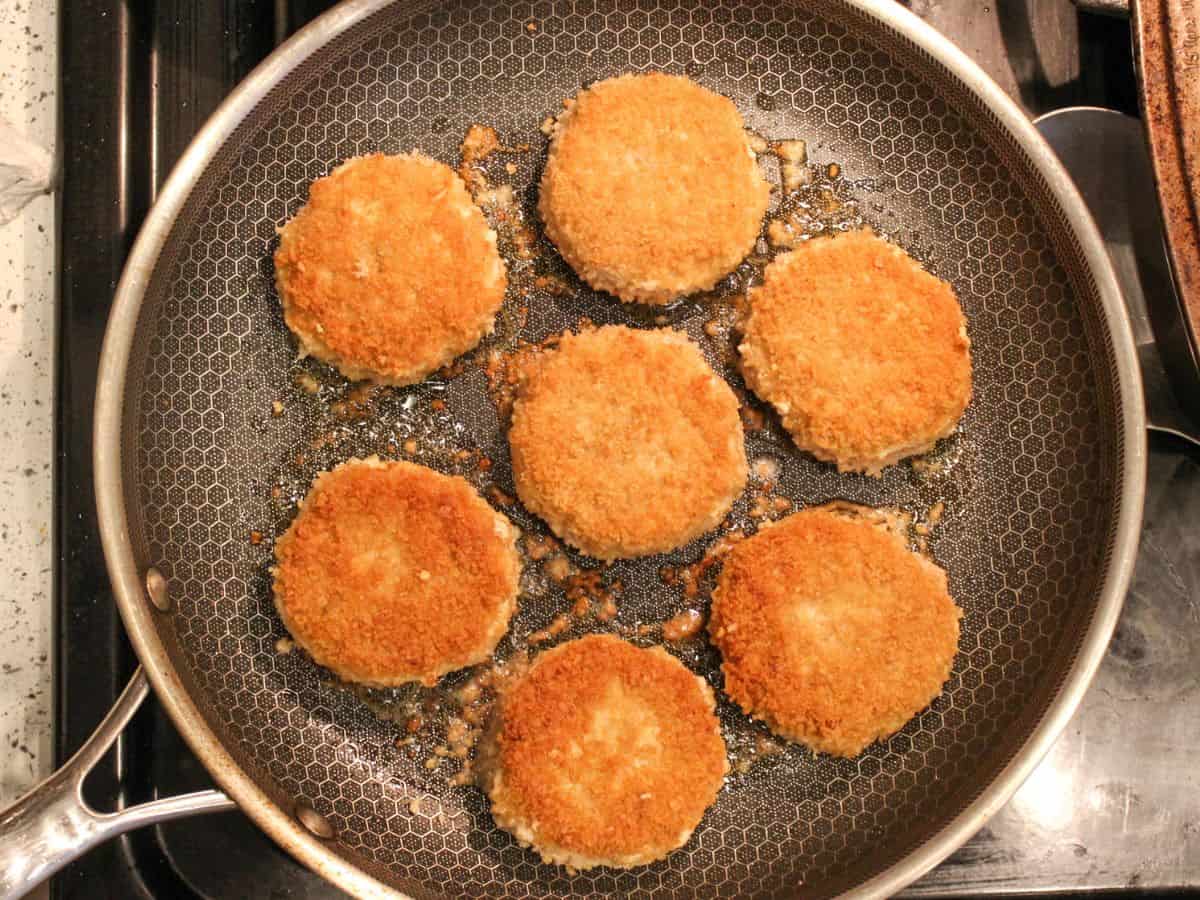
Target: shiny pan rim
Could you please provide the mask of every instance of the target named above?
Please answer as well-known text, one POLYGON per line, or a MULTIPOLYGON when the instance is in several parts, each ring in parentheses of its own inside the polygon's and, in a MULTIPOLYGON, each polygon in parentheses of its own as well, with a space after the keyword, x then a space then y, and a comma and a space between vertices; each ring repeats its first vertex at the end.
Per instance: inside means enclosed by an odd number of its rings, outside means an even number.
MULTIPOLYGON (((227 138, 278 82, 327 43, 394 0, 350 0, 308 24, 255 69, 217 109, 187 149, 163 187, 136 240, 119 281, 102 349, 96 393, 93 455, 99 523, 107 567, 125 627, 157 695, 183 737, 220 786, 272 838, 311 869, 358 897, 404 897, 351 863, 306 830, 290 812, 276 805, 226 750, 184 688, 157 633, 152 606, 147 600, 129 536, 122 481, 121 434, 128 362, 138 317, 156 260, 194 185, 227 138)), ((1145 424, 1140 375, 1130 326, 1112 266, 1095 225, 1065 170, 1021 110, 977 65, 938 32, 892 0, 840 0, 908 38, 952 73, 995 115, 1040 172, 1066 214, 1096 283, 1113 348, 1123 420, 1119 423, 1125 455, 1114 546, 1095 613, 1078 654, 1059 691, 1025 745, 979 796, 935 835, 904 858, 852 890, 848 896, 870 898, 890 896, 932 868, 973 835, 1006 802, 1050 748, 1076 708, 1104 654, 1114 628, 1133 569, 1141 523, 1146 461, 1145 424)))

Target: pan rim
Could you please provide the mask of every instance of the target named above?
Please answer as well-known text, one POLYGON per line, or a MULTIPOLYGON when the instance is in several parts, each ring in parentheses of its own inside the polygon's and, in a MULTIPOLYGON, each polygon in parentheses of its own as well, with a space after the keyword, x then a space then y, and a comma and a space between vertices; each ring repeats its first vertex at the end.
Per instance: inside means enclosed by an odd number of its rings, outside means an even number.
MULTIPOLYGON (((175 672, 154 626, 155 612, 146 600, 129 535, 122 482, 121 435, 126 376, 137 320, 154 265, 193 184, 239 124, 283 77, 337 36, 394 0, 350 0, 323 14, 274 51, 217 108, 175 166, 138 234, 118 283, 102 348, 96 392, 93 449, 97 510, 106 565, 125 628, 157 694, 176 727, 220 787, 278 844, 323 877, 357 897, 405 897, 361 870, 304 829, 294 817, 273 802, 233 758, 204 719, 175 672)), ((903 7, 888 0, 838 0, 897 31, 947 69, 994 114, 1042 176, 1065 213, 1095 281, 1113 348, 1123 418, 1120 427, 1125 456, 1110 570, 1097 599, 1094 616, 1061 688, 1021 749, 969 805, 913 852, 850 891, 847 896, 870 898, 890 896, 938 864, 977 831, 1007 801, 1052 746, 1080 702, 1111 638, 1132 573, 1142 518, 1146 461, 1146 436, 1141 381, 1130 324, 1109 258, 1097 229, 1065 169, 1025 115, 991 78, 944 36, 903 7)))

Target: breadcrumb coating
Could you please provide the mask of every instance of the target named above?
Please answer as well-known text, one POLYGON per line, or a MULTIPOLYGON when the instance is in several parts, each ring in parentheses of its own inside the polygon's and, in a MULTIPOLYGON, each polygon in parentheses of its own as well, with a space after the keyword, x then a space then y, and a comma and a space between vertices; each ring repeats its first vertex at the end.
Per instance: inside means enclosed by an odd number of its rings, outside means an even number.
POLYGON ((351 460, 317 477, 293 523, 277 543, 273 591, 276 606, 293 639, 317 661, 346 680, 377 686, 392 686, 416 680, 431 686, 445 673, 486 660, 506 631, 516 605, 520 569, 515 530, 503 515, 491 508, 466 480, 406 462, 385 462, 373 457, 351 460))
POLYGON ((952 286, 928 273, 898 247, 863 229, 808 241, 770 263, 763 284, 749 292, 749 313, 739 351, 746 382, 757 394, 775 407, 798 446, 845 471, 861 471, 877 475, 882 467, 930 449, 937 440, 952 433, 971 398, 971 358, 965 320, 952 286))
POLYGON ((957 649, 961 611, 949 595, 945 571, 908 548, 899 533, 877 523, 870 509, 851 514, 842 506, 806 509, 769 526, 733 547, 725 559, 713 597, 709 632, 722 657, 726 693, 747 713, 764 721, 776 733, 822 752, 849 757, 897 731, 938 696, 948 679, 957 649))
POLYGON ((686 843, 722 785, 729 768, 709 686, 661 648, 642 649, 611 635, 592 635, 560 645, 537 658, 526 675, 503 695, 481 746, 481 776, 498 825, 538 851, 545 861, 584 869, 599 865, 629 867, 657 860, 686 843))
POLYGON ((506 290, 506 271, 496 246, 496 237, 459 177, 450 167, 417 154, 394 156, 376 155, 351 159, 311 185, 309 202, 283 227, 275 256, 276 280, 288 327, 296 334, 302 351, 338 368, 346 377, 396 385, 415 383, 472 348, 492 329, 506 290))
POLYGON ((736 395, 708 364, 697 346, 681 333, 664 329, 647 331, 610 326, 563 337, 558 347, 535 356, 524 372, 513 409, 509 438, 516 489, 526 507, 546 520, 555 533, 588 555, 607 560, 671 551, 718 525, 744 487, 748 470, 736 395))
POLYGON ((539 209, 548 234, 564 258, 586 282, 625 301, 660 304, 712 287, 743 260, 755 245, 769 201, 769 185, 757 166, 740 113, 731 101, 679 76, 654 73, 640 75, 628 74, 598 82, 578 94, 555 124, 548 160, 541 182, 539 209))

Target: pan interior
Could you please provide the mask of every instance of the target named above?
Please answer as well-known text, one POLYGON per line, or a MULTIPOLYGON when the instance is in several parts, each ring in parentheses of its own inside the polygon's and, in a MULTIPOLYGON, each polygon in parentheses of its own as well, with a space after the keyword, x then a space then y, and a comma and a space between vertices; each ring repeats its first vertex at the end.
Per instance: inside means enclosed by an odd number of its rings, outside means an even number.
MULTIPOLYGON (((395 3, 355 25, 282 79, 224 143, 193 189, 154 268, 139 320, 128 384, 122 454, 131 532, 138 560, 169 575, 176 609, 158 620, 162 638, 187 690, 239 765, 285 810, 301 799, 327 815, 339 833, 332 849, 386 883, 414 896, 755 895, 836 893, 892 865, 960 812, 1018 751, 1054 696, 1090 619, 1112 541, 1121 468, 1115 366, 1095 289, 1069 225, 1036 170, 979 100, 908 39, 840 3, 563 3, 395 3), (271 547, 315 473, 354 455, 400 456, 412 439, 418 460, 513 494, 503 431, 482 367, 375 395, 362 415, 344 381, 310 361, 298 363, 275 296, 271 257, 278 227, 305 202, 308 184, 351 155, 417 149, 453 165, 470 124, 492 125, 506 144, 531 147, 503 158, 518 170, 495 178, 511 184, 530 221, 546 142, 538 126, 587 81, 647 68, 683 73, 734 100, 753 130, 770 139, 805 139, 811 164, 841 166, 834 192, 850 203, 841 222, 868 222, 895 239, 956 288, 968 319, 975 366, 975 395, 958 434, 938 450, 932 467, 892 466, 881 479, 841 475, 794 449, 772 418, 747 436, 750 456, 774 459, 780 471, 778 494, 801 506, 839 499, 904 509, 920 518, 939 501, 946 510, 929 543, 965 613, 958 661, 944 695, 893 738, 848 761, 815 756, 796 746, 735 774, 687 847, 649 868, 566 875, 492 827, 481 793, 425 769, 428 746, 414 757, 396 744, 403 726, 390 720, 422 700, 420 692, 373 693, 365 703, 299 654, 277 652, 284 631, 270 600, 271 547), (454 455, 476 450, 494 463, 486 472, 454 455)), ((557 276, 572 287, 564 297, 518 274, 494 346, 541 339, 580 321, 659 324, 651 314, 589 291, 547 249, 525 272, 557 276)), ((565 635, 659 621, 708 601, 662 581, 660 570, 701 558, 712 536, 664 558, 616 564, 602 576, 625 586, 614 623, 587 622, 565 635)), ((663 310, 664 323, 688 330, 733 385, 741 388, 724 331, 708 335, 713 308, 698 300, 663 310)), ((569 604, 562 588, 532 564, 514 636, 542 629, 569 604)), ((715 656, 702 641, 669 648, 718 687, 715 656)), ((739 753, 763 733, 722 701, 727 738, 739 753)), ((524 530, 545 533, 517 504, 506 511, 524 530)), ((734 509, 735 524, 751 524, 752 491, 734 509)))

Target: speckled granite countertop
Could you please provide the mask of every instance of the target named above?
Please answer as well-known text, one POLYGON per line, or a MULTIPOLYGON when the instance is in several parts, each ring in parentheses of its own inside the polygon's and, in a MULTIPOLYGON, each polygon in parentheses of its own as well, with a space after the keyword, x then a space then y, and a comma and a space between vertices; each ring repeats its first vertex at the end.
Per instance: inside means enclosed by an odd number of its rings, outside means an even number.
MULTIPOLYGON (((36 197, 15 220, 0 228, 0 293, 0 544, 5 558, 0 593, 0 805, 17 796, 48 771, 52 761, 53 696, 50 665, 52 608, 51 508, 53 439, 52 356, 54 317, 55 208, 53 195, 36 197)), ((15 0, 0 6, 0 115, 27 137, 47 147, 53 146, 56 128, 56 82, 57 4, 52 0, 15 0)))

